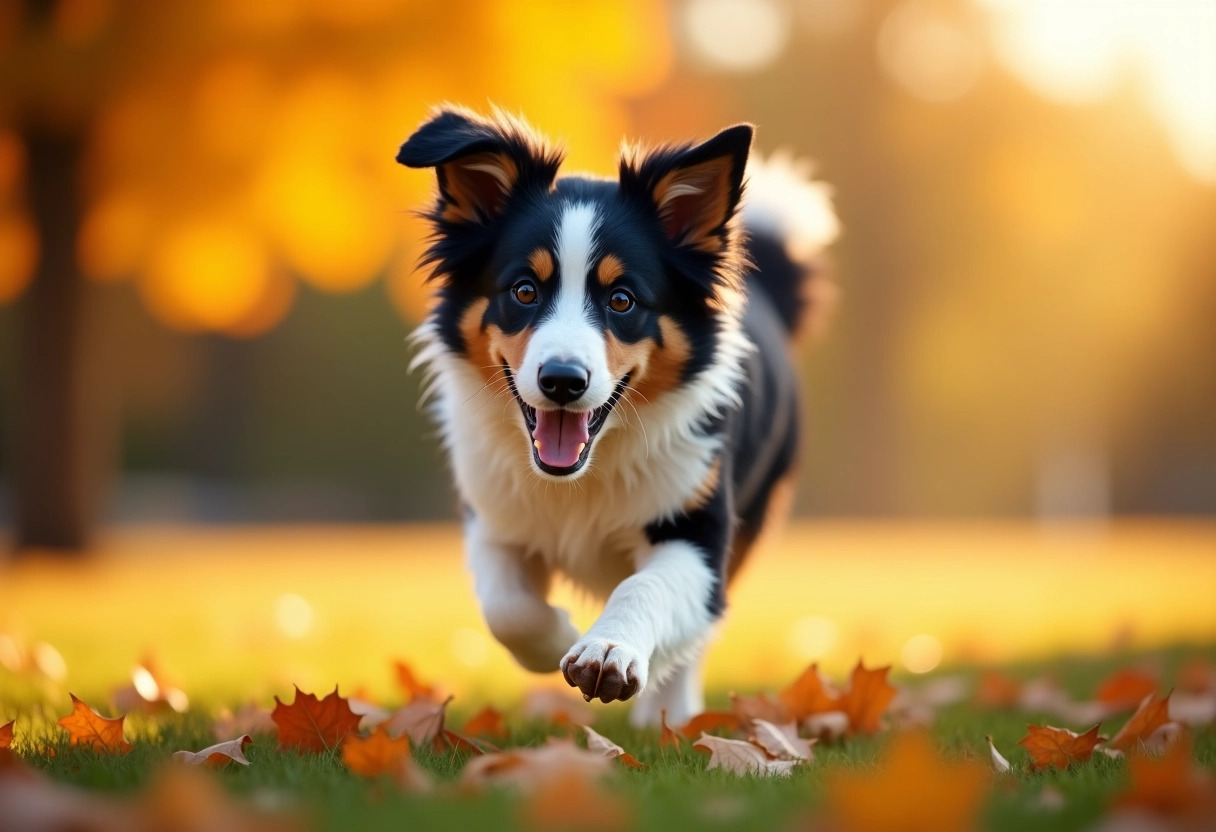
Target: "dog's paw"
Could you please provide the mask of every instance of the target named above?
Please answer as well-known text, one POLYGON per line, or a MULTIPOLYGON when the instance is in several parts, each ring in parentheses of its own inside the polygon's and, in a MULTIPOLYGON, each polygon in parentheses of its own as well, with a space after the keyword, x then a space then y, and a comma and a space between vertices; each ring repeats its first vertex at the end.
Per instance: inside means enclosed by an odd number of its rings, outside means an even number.
POLYGON ((589 636, 579 641, 569 650, 561 661, 560 668, 567 682, 573 687, 579 688, 587 702, 596 697, 605 703, 617 700, 625 701, 635 695, 645 687, 648 669, 648 658, 626 644, 589 636))

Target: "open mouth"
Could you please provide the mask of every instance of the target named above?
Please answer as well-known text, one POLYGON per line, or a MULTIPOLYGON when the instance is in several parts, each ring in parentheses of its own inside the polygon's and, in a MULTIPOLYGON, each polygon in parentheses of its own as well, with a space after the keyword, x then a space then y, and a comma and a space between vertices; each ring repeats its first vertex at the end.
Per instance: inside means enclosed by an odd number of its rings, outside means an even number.
POLYGON ((566 476, 579 471, 587 461, 593 441, 604 425, 610 413, 620 399, 629 381, 629 374, 620 380, 604 405, 587 411, 575 411, 563 409, 539 410, 526 403, 518 394, 510 368, 504 363, 504 372, 508 381, 508 385, 522 412, 529 434, 532 438, 532 451, 534 460, 543 472, 557 476, 566 476))

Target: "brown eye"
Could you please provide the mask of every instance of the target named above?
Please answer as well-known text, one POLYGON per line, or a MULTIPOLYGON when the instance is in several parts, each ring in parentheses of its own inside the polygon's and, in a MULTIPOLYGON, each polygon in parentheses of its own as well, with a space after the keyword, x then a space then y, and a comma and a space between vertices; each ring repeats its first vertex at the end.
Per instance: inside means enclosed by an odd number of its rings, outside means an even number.
POLYGON ((537 298, 537 291, 533 283, 529 281, 522 281, 513 286, 513 293, 516 300, 522 304, 526 305, 530 305, 536 302, 537 298))
POLYGON ((617 289, 611 295, 609 301, 609 306, 614 312, 621 313, 627 312, 633 308, 635 301, 632 295, 627 291, 617 289))

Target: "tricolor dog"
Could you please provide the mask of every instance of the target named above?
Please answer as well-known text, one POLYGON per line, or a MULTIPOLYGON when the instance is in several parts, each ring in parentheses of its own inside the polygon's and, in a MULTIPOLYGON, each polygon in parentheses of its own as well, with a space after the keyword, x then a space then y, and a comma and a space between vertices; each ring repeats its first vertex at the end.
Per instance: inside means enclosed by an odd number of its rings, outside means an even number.
POLYGON ((813 257, 835 235, 836 223, 823 187, 807 181, 790 165, 747 167, 753 127, 736 125, 699 144, 623 150, 617 180, 558 174, 563 156, 516 118, 443 108, 402 145, 396 160, 410 167, 435 169, 439 193, 427 216, 434 230, 424 262, 432 266, 436 300, 418 335, 433 409, 464 505, 467 560, 488 628, 525 668, 539 672, 558 670, 587 697, 607 702, 637 698, 633 722, 654 725, 663 709, 675 725, 703 709, 699 657, 726 605, 727 589, 791 476, 798 448, 799 406, 790 347, 802 316, 813 257), (547 598, 557 575, 605 600, 603 613, 584 634, 547 598))

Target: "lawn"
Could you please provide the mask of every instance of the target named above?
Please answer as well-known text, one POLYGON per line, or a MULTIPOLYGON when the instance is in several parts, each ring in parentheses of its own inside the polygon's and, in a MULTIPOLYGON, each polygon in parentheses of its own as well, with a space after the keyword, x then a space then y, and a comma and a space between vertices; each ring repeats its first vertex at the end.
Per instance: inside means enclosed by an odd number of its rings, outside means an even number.
MULTIPOLYGON (((937 754, 951 763, 969 763, 988 772, 975 827, 990 830, 1098 829, 1129 786, 1129 762, 1099 754, 1061 770, 1036 771, 1019 743, 1030 724, 1054 724, 1082 732, 1091 725, 1065 721, 1054 708, 982 706, 976 694, 986 673, 1021 682, 1050 680, 1072 700, 1084 704, 1114 672, 1135 667, 1153 677, 1162 696, 1180 684, 1180 668, 1216 662, 1210 605, 1209 527, 1146 531, 1141 526, 1111 541, 1086 535, 1046 538, 1015 531, 882 530, 868 536, 854 529, 797 529, 745 578, 710 674, 710 708, 728 709, 730 693, 777 692, 808 663, 797 649, 820 631, 800 625, 813 610, 841 632, 822 666, 841 683, 864 649, 866 667, 894 664, 890 679, 900 690, 925 691, 952 680, 956 701, 919 710, 892 705, 878 734, 816 744, 813 758, 779 779, 707 770, 708 756, 690 747, 661 747, 658 733, 630 730, 624 707, 594 705, 594 729, 643 761, 642 770, 614 764, 608 780, 590 792, 573 787, 547 797, 461 785, 469 752, 417 747, 412 757, 436 782, 426 793, 409 793, 388 780, 352 774, 337 747, 317 754, 280 750, 274 734, 256 734, 245 752, 251 764, 205 770, 231 799, 308 816, 315 829, 616 828, 876 829, 859 824, 825 827, 825 813, 839 809, 842 777, 888 774, 885 785, 873 785, 873 803, 908 807, 908 830, 957 827, 915 825, 918 801, 943 805, 963 799, 947 786, 888 769, 886 753, 904 721, 925 721, 937 754), (937 633, 947 659, 931 674, 908 673, 899 646, 917 631, 937 633), (823 570, 828 588, 788 579, 808 568, 791 561, 805 550, 851 553, 823 570), (879 568, 911 596, 898 605, 882 586, 875 601, 858 590, 846 604, 833 593, 873 582, 879 568), (1038 632, 1037 609, 1059 629, 1076 628, 1026 642, 1011 620, 1038 632), (1034 584, 1024 573, 1058 578, 1028 605, 1016 600, 1034 584), (1014 766, 1010 774, 993 773, 985 734, 1014 766), (980 610, 993 618, 986 632, 973 626, 980 610), (1080 601, 1068 610, 1065 595, 1074 582, 1080 601), (1007 562, 1014 550, 1021 551, 1020 573, 1007 562), (1090 572, 1102 591, 1081 584, 1090 572)), ((506 712, 507 736, 491 740, 500 748, 533 747, 580 731, 546 718, 525 718, 519 702, 535 679, 512 669, 497 649, 467 635, 478 627, 452 530, 389 532, 143 534, 111 541, 103 557, 77 565, 35 559, 0 572, 0 726, 16 718, 14 745, 22 769, 0 767, 0 831, 55 828, 7 825, 4 800, 34 792, 4 790, 4 779, 29 766, 58 806, 98 797, 132 806, 220 799, 193 780, 185 801, 162 780, 175 750, 197 751, 214 743, 213 725, 220 708, 292 699, 292 685, 324 696, 334 688, 393 710, 409 695, 394 679, 393 660, 408 659, 423 677, 455 693, 446 724, 457 731, 487 702, 506 712), (191 699, 185 713, 114 707, 115 692, 144 651, 162 659, 191 699), (72 744, 56 720, 70 713, 69 689, 107 716, 127 715, 122 734, 133 747, 126 755, 102 755, 72 744)), ((1216 731, 1210 721, 1187 732, 1197 765, 1216 771, 1216 731)), ((1101 733, 1110 737, 1128 719, 1129 711, 1103 719, 1101 733)), ((97 826, 72 826, 82 832, 109 832, 102 807, 97 826)), ((179 823, 169 829, 257 827, 179 823)))

